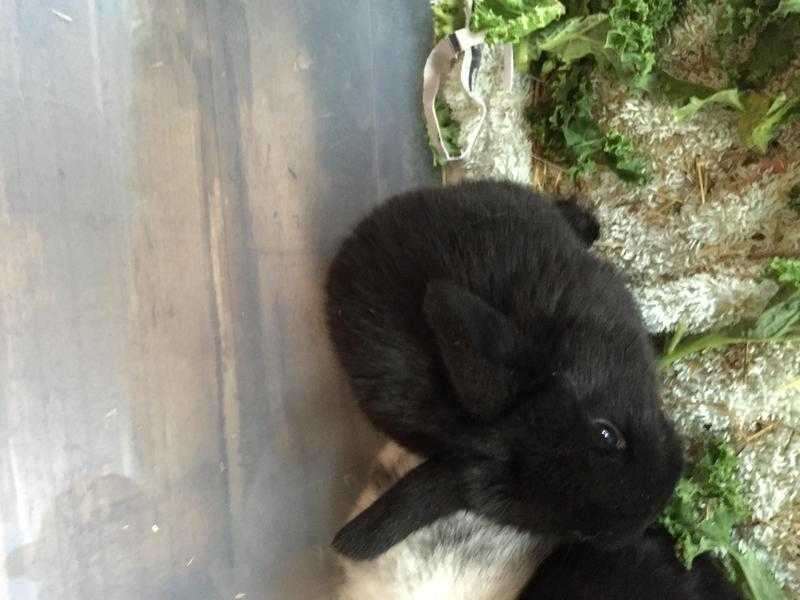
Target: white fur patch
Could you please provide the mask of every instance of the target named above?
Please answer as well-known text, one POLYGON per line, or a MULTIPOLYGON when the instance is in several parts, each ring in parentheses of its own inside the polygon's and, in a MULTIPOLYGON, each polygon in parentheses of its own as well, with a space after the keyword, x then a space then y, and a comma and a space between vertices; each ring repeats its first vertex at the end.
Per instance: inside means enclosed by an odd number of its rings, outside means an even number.
MULTIPOLYGON (((551 548, 549 542, 511 527, 502 527, 470 512, 462 511, 419 530, 375 560, 358 562, 340 559, 344 578, 337 597, 342 600, 514 600, 551 548)), ((419 459, 391 442, 379 453, 377 472, 381 475, 366 489, 357 503, 356 514, 377 498, 390 484, 419 463, 419 459)))

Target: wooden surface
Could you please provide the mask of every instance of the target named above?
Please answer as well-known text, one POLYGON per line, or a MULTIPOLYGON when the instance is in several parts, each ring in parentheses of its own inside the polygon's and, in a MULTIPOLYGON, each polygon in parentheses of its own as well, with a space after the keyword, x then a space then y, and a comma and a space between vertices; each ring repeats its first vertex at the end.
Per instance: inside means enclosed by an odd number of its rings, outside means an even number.
POLYGON ((328 345, 321 313, 321 283, 332 252, 350 226, 386 194, 435 180, 422 131, 418 83, 430 29, 427 1, 324 0, 0 0, 0 535, 0 600, 284 599, 329 598, 333 563, 326 545, 358 494, 363 465, 372 451, 372 434, 354 409, 328 345))

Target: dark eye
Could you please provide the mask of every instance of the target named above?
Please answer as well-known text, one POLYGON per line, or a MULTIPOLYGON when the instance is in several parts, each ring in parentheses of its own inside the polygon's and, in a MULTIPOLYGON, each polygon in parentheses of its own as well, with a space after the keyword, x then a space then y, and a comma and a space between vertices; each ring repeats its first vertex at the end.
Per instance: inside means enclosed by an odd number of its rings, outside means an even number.
POLYGON ((626 446, 625 439, 616 427, 608 421, 603 419, 595 419, 593 423, 597 438, 600 445, 609 449, 624 450, 626 446))

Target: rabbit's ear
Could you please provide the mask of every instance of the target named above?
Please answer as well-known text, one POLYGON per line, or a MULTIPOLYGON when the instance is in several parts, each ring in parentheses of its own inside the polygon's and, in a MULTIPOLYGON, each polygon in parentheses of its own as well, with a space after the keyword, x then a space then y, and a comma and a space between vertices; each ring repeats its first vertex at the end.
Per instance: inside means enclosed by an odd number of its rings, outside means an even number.
POLYGON ((599 223, 593 214, 584 208, 574 199, 558 200, 555 204, 562 216, 569 224, 581 240, 589 247, 599 238, 600 232, 600 227, 599 223))
POLYGON ((424 314, 436 337, 442 357, 452 383, 464 408, 473 416, 483 419, 491 419, 507 408, 511 400, 514 373, 502 363, 513 354, 519 334, 509 319, 473 293, 462 287, 446 281, 438 280, 428 284, 424 302, 424 314))
POLYGON ((336 551, 352 560, 368 560, 376 558, 417 530, 443 517, 466 508, 465 504, 461 499, 458 482, 454 471, 435 459, 429 459, 412 470, 398 481, 369 507, 353 519, 338 532, 332 544, 336 551))

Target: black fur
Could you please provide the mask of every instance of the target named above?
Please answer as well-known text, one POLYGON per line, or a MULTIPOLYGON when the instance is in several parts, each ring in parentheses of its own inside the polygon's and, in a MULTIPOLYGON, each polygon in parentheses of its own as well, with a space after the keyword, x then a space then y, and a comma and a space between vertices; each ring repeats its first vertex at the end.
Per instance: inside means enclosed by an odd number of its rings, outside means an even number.
POLYGON ((367 559, 381 554, 421 527, 457 511, 463 507, 458 487, 451 476, 448 467, 436 461, 428 460, 410 471, 355 519, 339 531, 333 543, 334 548, 340 549, 354 559, 367 559), (408 505, 408 498, 416 498, 417 502, 408 505), (374 533, 364 536, 364 529, 374 533))
POLYGON ((564 217, 587 246, 591 246, 599 237, 600 233, 600 226, 595 217, 580 206, 575 199, 556 200, 556 206, 564 217))
POLYGON ((610 551, 603 551, 585 543, 572 544, 558 550, 541 564, 531 581, 518 599, 520 600, 740 600, 740 596, 715 565, 707 554, 697 557, 688 571, 677 561, 672 540, 661 530, 649 532, 636 544, 610 551))
MULTIPOLYGON (((376 427, 410 449, 427 455, 445 489, 457 490, 458 502, 496 521, 541 533, 616 541, 643 529, 658 513, 671 494, 682 464, 679 444, 659 405, 653 355, 635 304, 616 271, 586 250, 597 234, 597 221, 574 204, 549 202, 523 187, 505 183, 478 182, 458 186, 418 191, 395 197, 369 215, 343 244, 332 265, 327 284, 327 315, 331 337, 361 406, 376 427), (602 437, 615 427, 625 438, 625 450, 617 450, 602 437)), ((335 547, 347 556, 370 557, 358 548, 373 548, 376 555, 385 544, 363 542, 382 537, 396 541, 424 522, 413 505, 426 499, 405 493, 405 502, 393 501, 394 513, 381 519, 356 517, 335 547)))

